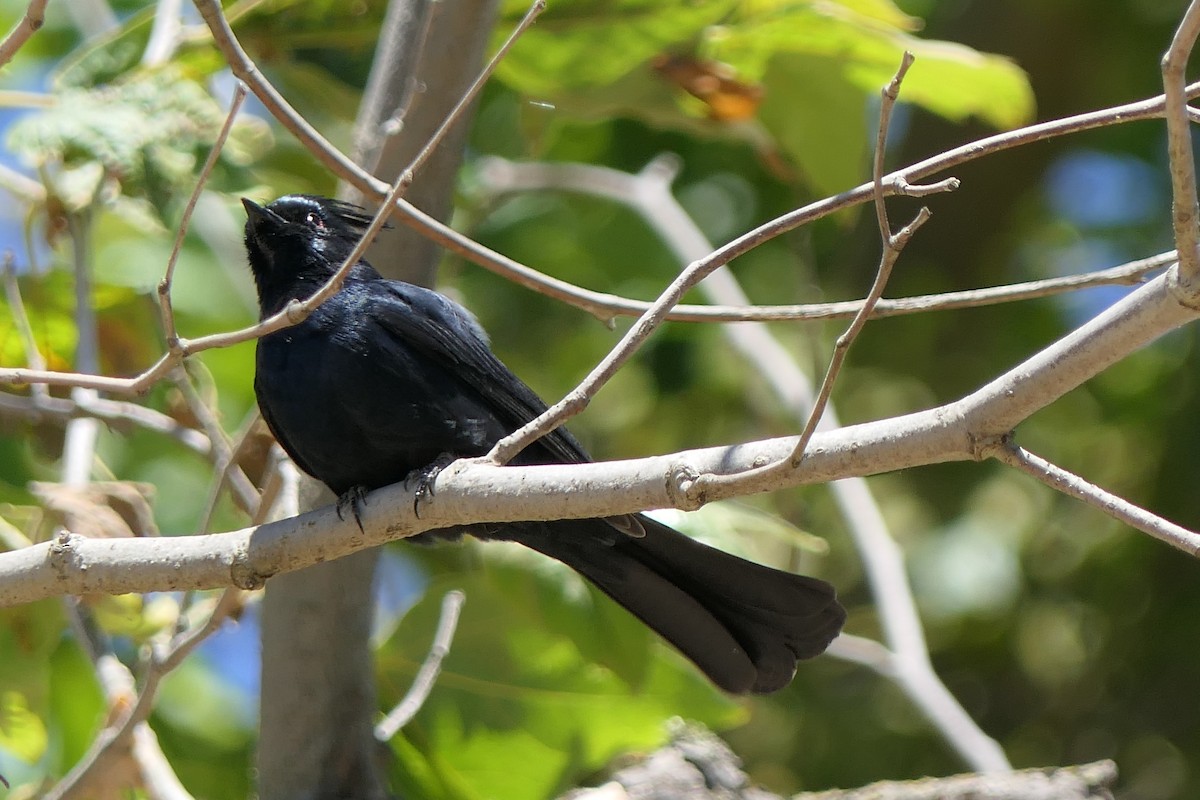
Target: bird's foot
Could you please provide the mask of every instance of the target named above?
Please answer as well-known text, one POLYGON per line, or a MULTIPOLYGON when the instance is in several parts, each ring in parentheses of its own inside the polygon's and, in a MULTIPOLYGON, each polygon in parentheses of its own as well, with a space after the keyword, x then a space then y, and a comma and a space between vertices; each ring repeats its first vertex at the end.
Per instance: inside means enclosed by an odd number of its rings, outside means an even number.
POLYGON ((441 455, 430 464, 412 471, 406 478, 406 486, 415 486, 413 505, 414 516, 420 518, 419 507, 420 503, 434 497, 435 493, 434 482, 438 474, 458 458, 452 454, 446 453, 441 455))
POLYGON ((335 508, 339 518, 344 521, 346 512, 349 510, 361 532, 363 528, 361 520, 361 510, 365 506, 366 488, 360 485, 352 487, 337 498, 335 508))

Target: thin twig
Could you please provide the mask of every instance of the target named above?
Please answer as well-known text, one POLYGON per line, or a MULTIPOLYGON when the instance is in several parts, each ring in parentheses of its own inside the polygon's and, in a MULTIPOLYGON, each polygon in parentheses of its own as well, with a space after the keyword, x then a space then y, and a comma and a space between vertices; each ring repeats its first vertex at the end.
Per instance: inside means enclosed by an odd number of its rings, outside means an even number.
POLYGON ((301 514, 300 497, 302 473, 278 443, 270 447, 268 474, 262 494, 262 500, 251 521, 256 524, 293 517, 301 514))
MULTIPOLYGON (((997 286, 900 298, 881 298, 875 306, 871 319, 935 311, 954 310, 1049 297, 1066 292, 1107 285, 1133 285, 1143 282, 1148 274, 1176 261, 1175 250, 1092 272, 997 286)), ((482 160, 478 174, 482 185, 496 195, 525 191, 555 190, 582 193, 629 205, 631 201, 631 181, 647 178, 660 169, 669 154, 655 158, 636 176, 606 167, 579 163, 516 162, 493 156, 482 160)), ((668 316, 674 322, 810 321, 853 318, 865 302, 858 300, 800 304, 751 305, 747 299, 743 304, 678 305, 668 316)), ((648 302, 612 297, 609 311, 623 315, 639 315, 649 307, 648 302)), ((954 178, 921 187, 920 195, 954 190, 957 182, 954 178)), ((600 296, 580 288, 578 299, 590 304, 600 296)), ((635 204, 644 214, 647 204, 640 201, 635 204)), ((705 254, 715 249, 710 244, 705 254)))
POLYGON ((138 726, 144 724, 152 708, 162 678, 177 667, 202 641, 218 629, 220 625, 240 603, 241 591, 229 587, 222 594, 204 623, 173 638, 169 646, 160 651, 152 645, 146 662, 145 677, 136 698, 119 718, 96 736, 85 755, 59 783, 46 796, 46 800, 65 800, 86 786, 96 773, 104 769, 110 753, 126 745, 138 726))
POLYGON ((19 417, 36 422, 45 418, 67 421, 80 416, 92 417, 111 424, 131 424, 173 438, 202 456, 208 456, 211 449, 209 438, 201 432, 181 424, 169 415, 135 403, 94 396, 73 398, 63 398, 46 395, 22 396, 0 391, 0 413, 19 417))
POLYGON ((1195 166, 1192 148, 1191 127, 1187 114, 1186 65, 1200 33, 1200 2, 1192 0, 1161 62, 1163 81, 1173 203, 1172 224, 1180 262, 1179 281, 1188 291, 1191 300, 1194 304, 1200 291, 1200 207, 1198 206, 1195 166))
POLYGON ((923 207, 911 221, 896 233, 887 235, 884 252, 877 270, 875 281, 861 309, 845 332, 836 341, 833 354, 821 384, 808 421, 800 436, 790 461, 793 468, 799 465, 806 447, 828 402, 834 384, 847 356, 849 349, 870 317, 872 309, 883 291, 901 252, 913 235, 931 216, 929 209, 923 207))
MULTIPOLYGON (((330 143, 293 109, 257 68, 233 34, 217 0, 193 0, 234 73, 246 83, 271 114, 329 170, 367 196, 384 197, 389 186, 367 173, 330 143)), ((605 321, 615 316, 642 316, 652 306, 585 290, 546 275, 486 248, 401 200, 395 206, 399 219, 448 250, 521 285, 580 308, 605 321)), ((911 182, 996 152, 1064 135, 1131 121, 1162 117, 1165 99, 1161 96, 1043 123, 981 139, 950 150, 888 175, 884 181, 886 195, 914 193, 911 182)), ((709 255, 714 262, 724 264, 765 241, 834 212, 868 201, 873 196, 873 182, 791 212, 750 232, 709 255)), ((1200 95, 1200 82, 1187 87, 1188 98, 1200 95)), ((925 188, 930 191, 940 189, 944 183, 925 188)))
POLYGON ((413 718, 423 705, 431 692, 440 673, 442 661, 448 653, 454 636, 465 595, 461 590, 451 590, 443 598, 439 619, 430 649, 406 695, 375 728, 375 738, 381 742, 387 742, 413 718))
POLYGON ((285 475, 282 467, 286 464, 291 464, 290 460, 278 445, 274 443, 268 451, 268 463, 260 482, 261 488, 260 501, 252 516, 252 523, 257 525, 267 521, 272 509, 284 490, 285 475))
POLYGON ((224 446, 214 461, 214 472, 196 532, 205 533, 210 531, 212 522, 222 490, 227 483, 232 487, 235 500, 245 513, 253 517, 262 504, 262 494, 257 490, 239 465, 240 458, 252 436, 260 418, 260 413, 256 405, 250 411, 230 443, 224 446))
POLYGON ((63 386, 87 388, 119 394, 135 395, 144 393, 177 366, 178 359, 165 354, 147 370, 134 378, 120 378, 82 373, 18 368, 0 368, 0 383, 15 385, 41 383, 51 386, 63 386))
MULTIPOLYGON (((46 362, 38 346, 28 314, 22 298, 17 278, 14 257, 11 251, 5 251, 3 259, 3 278, 6 298, 25 352, 25 359, 30 368, 38 370, 46 370, 46 362)), ((30 392, 38 399, 49 397, 48 388, 43 385, 33 385, 30 392)))
POLYGON ((499 441, 485 457, 494 464, 506 464, 532 442, 552 431, 585 409, 601 386, 605 385, 664 321, 669 311, 685 293, 702 280, 712 270, 721 265, 717 262, 701 260, 688 265, 588 375, 568 394, 537 417, 499 441))
POLYGON ((44 25, 44 17, 47 0, 31 0, 23 16, 0 44, 0 68, 9 63, 16 53, 34 33, 44 25))
MULTIPOLYGON (((259 493, 247 476, 235 462, 229 438, 213 410, 192 385, 186 371, 181 368, 174 376, 174 382, 190 411, 200 423, 208 436, 212 447, 211 458, 218 476, 225 476, 239 506, 249 514, 259 505, 259 493)), ((219 490, 222 482, 218 477, 214 490, 219 490)))
POLYGON ((336 272, 312 295, 302 302, 294 301, 265 323, 278 319, 281 324, 271 330, 278 330, 301 322, 327 300, 339 291, 346 276, 362 258, 370 245, 391 216, 398 202, 407 192, 418 169, 431 154, 482 88, 503 57, 545 8, 545 0, 536 0, 499 49, 422 149, 392 184, 379 208, 353 248, 336 272))
MULTIPOLYGON (((499 64, 508 53, 519 38, 530 28, 546 8, 546 0, 534 0, 523 17, 442 122, 400 176, 400 181, 406 189, 413 179, 415 174, 424 164, 440 144, 450 130, 459 120, 476 98, 499 64)), ((386 204, 389 208, 395 205, 390 199, 386 204)))
POLYGON ((795 470, 800 466, 809 443, 824 415, 834 385, 850 348, 865 325, 884 290, 897 260, 911 237, 932 215, 927 207, 922 207, 912 221, 896 233, 892 233, 887 213, 883 188, 883 168, 887 134, 892 110, 898 96, 899 87, 914 58, 907 50, 891 83, 883 88, 876 149, 873 164, 876 215, 882 246, 880 259, 871 289, 849 326, 837 339, 827 368, 794 448, 786 459, 756 467, 746 473, 701 475, 681 483, 680 489, 698 505, 704 503, 708 493, 718 486, 729 486, 745 480, 756 480, 776 474, 795 470))
POLYGON ((185 239, 191 217, 205 185, 213 170, 235 122, 239 111, 247 95, 245 83, 238 82, 235 87, 229 110, 205 161, 196 179, 194 188, 184 208, 163 278, 157 286, 160 314, 168 351, 178 350, 180 340, 176 329, 170 294, 176 265, 185 239))
POLYGON ((914 60, 913 53, 905 51, 898 69, 891 81, 881 91, 881 102, 876 145, 873 162, 874 206, 882 247, 882 252, 873 283, 861 307, 844 333, 837 339, 832 356, 803 429, 789 461, 792 469, 798 467, 828 403, 834 385, 850 348, 864 327, 885 289, 895 264, 911 236, 927 221, 931 212, 923 206, 914 219, 897 233, 893 234, 888 216, 883 188, 883 172, 887 141, 892 111, 898 98, 901 84, 914 60))
POLYGON ((992 454, 995 458, 1037 479, 1048 486, 1096 508, 1125 524, 1164 542, 1194 557, 1200 557, 1200 534, 1170 522, 1018 446, 1009 437, 992 454))

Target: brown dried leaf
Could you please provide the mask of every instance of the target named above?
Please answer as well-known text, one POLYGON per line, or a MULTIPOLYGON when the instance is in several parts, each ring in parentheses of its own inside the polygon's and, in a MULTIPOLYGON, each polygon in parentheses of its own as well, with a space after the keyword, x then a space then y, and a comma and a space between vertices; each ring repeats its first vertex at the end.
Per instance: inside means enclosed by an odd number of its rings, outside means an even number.
POLYGON ((42 502, 51 521, 73 533, 94 538, 124 538, 138 536, 157 536, 159 532, 155 523, 151 506, 154 489, 153 485, 128 481, 93 482, 82 487, 50 482, 31 482, 31 490, 42 502))

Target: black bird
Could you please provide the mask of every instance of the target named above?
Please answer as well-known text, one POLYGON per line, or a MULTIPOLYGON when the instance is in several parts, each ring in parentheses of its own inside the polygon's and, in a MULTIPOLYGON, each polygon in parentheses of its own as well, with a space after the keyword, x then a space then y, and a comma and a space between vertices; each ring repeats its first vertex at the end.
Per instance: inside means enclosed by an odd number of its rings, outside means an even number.
MULTIPOLYGON (((469 311, 434 291, 385 278, 362 260, 349 273, 342 288, 302 323, 262 337, 257 344, 255 388, 261 411, 275 437, 299 466, 340 496, 392 484, 448 455, 466 457, 485 454, 497 440, 541 413, 546 404, 491 352, 485 334, 469 311)), ((846 615, 829 583, 757 565, 706 546, 643 515, 610 518, 492 525, 469 530, 474 535, 517 542, 569 565, 671 643, 721 688, 732 693, 777 691, 791 682, 798 661, 821 654, 840 630, 846 615)), ((284 308, 289 301, 306 299, 328 280, 361 237, 371 217, 357 206, 317 196, 289 195, 264 206, 243 199, 248 216, 244 239, 264 318, 284 308)), ((591 460, 576 439, 561 427, 521 452, 514 464, 578 463, 591 460)))

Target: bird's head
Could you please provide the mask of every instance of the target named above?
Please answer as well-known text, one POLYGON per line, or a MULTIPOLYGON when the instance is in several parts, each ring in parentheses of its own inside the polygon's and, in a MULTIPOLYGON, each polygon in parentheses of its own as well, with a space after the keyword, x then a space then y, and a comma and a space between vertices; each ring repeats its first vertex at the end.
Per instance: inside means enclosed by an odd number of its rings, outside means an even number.
MULTIPOLYGON (((264 316, 281 308, 290 300, 306 298, 334 274, 365 232, 372 216, 356 205, 314 195, 286 195, 264 206, 243 197, 242 203, 246 210, 245 243, 249 264, 257 286, 261 310, 264 316)), ((375 273, 363 261, 360 267, 375 273)))

